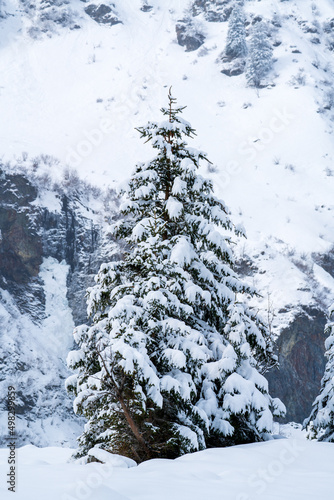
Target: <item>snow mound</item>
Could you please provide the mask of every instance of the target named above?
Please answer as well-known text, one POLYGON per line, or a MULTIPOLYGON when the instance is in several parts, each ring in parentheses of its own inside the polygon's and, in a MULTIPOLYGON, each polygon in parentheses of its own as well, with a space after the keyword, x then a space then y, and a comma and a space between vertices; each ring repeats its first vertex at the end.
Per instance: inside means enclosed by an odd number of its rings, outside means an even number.
MULTIPOLYGON (((266 442, 218 449, 211 449, 187 455, 175 460, 155 459, 132 468, 123 468, 109 464, 92 463, 84 465, 68 461, 71 451, 58 448, 37 448, 29 445, 18 449, 19 462, 17 466, 19 477, 15 500, 74 500, 86 499, 103 500, 202 500, 206 498, 213 500, 229 499, 238 500, 301 500, 330 498, 333 485, 332 465, 334 460, 334 446, 329 443, 310 442, 302 439, 281 439, 266 442)), ((1 498, 5 500, 12 498, 12 493, 7 491, 6 482, 8 449, 0 449, 0 458, 1 498)))
POLYGON ((137 466, 137 463, 131 459, 117 454, 113 454, 101 449, 97 446, 93 447, 88 453, 89 456, 94 458, 100 462, 106 464, 116 467, 125 468, 129 468, 137 466))

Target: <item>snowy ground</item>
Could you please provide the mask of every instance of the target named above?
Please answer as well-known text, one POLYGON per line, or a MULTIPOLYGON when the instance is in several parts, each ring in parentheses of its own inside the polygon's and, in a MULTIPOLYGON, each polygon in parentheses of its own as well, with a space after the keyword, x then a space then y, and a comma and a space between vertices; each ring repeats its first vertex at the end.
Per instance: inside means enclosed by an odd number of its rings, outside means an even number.
MULTIPOLYGON (((244 75, 233 78, 222 75, 217 61, 225 45, 228 23, 209 23, 200 18, 207 37, 204 46, 194 52, 187 52, 176 43, 175 24, 182 16, 190 0, 150 0, 153 11, 145 13, 140 10, 141 0, 113 0, 124 23, 112 27, 100 26, 87 17, 80 21, 81 30, 59 29, 57 35, 33 41, 26 33, 26 21, 19 0, 6 0, 7 18, 0 21, 0 105, 4 119, 0 121, 1 157, 12 161, 26 151, 29 155, 51 154, 78 171, 81 177, 100 186, 111 185, 129 175, 137 162, 150 158, 153 153, 149 145, 144 145, 134 129, 150 119, 159 120, 159 108, 166 104, 168 88, 171 84, 180 104, 188 106, 184 115, 197 130, 198 135, 191 145, 203 149, 217 168, 215 172, 201 172, 212 177, 217 194, 231 207, 234 221, 245 224, 248 239, 237 246, 236 251, 239 256, 252 259, 258 271, 249 279, 264 296, 259 308, 265 313, 270 301, 273 312, 289 307, 286 314, 280 313, 273 318, 275 331, 285 326, 301 305, 320 304, 324 309, 334 301, 334 279, 313 261, 312 253, 326 253, 334 244, 333 192, 334 184, 333 111, 323 111, 327 90, 333 87, 332 53, 328 50, 322 24, 333 16, 333 0, 319 0, 315 3, 310 0, 279 1, 275 0, 251 1, 244 3, 248 13, 261 14, 270 20, 275 13, 280 17, 282 26, 272 35, 275 39, 273 86, 259 92, 247 87, 244 75), (318 22, 320 43, 312 43, 312 34, 303 32, 302 21, 318 22)), ((45 498, 46 492, 59 500, 65 490, 74 496, 76 481, 87 476, 87 467, 59 464, 53 469, 46 464, 37 464, 28 448, 20 452, 19 498, 27 500, 45 498), (25 485, 28 477, 32 486, 25 485)), ((65 273, 60 272, 61 282, 54 284, 51 267, 44 265, 41 276, 50 290, 47 316, 43 324, 44 332, 51 327, 53 340, 58 339, 59 320, 56 310, 68 310, 52 294, 62 300, 65 295, 65 273)), ((210 469, 211 454, 218 453, 220 471, 228 471, 217 490, 223 492, 231 477, 237 491, 231 487, 231 499, 243 494, 242 481, 247 485, 250 472, 244 473, 236 481, 237 471, 233 456, 239 449, 204 452, 210 469)), ((276 459, 282 441, 243 448, 249 450, 239 458, 256 470, 276 459), (256 459, 262 449, 268 451, 270 461, 256 459)), ((165 466, 179 471, 166 485, 166 498, 170 498, 172 485, 185 495, 181 484, 194 485, 194 492, 200 491, 200 479, 192 478, 187 467, 194 458, 188 457, 165 466)), ((23 316, 14 327, 8 314, 0 308, 0 318, 8 336, 17 325, 36 347, 35 352, 41 350, 40 329, 35 336, 29 335, 34 326, 23 316)), ((292 469, 287 466, 275 481, 268 483, 262 498, 274 498, 278 490, 284 498, 281 486, 299 463, 299 457, 292 469)), ((138 492, 132 493, 118 489, 130 498, 147 498, 144 483, 126 481, 122 475, 138 474, 137 470, 116 472, 111 484, 120 477, 138 492)), ((306 443, 306 450, 301 456, 307 484, 309 467, 315 462, 320 478, 321 462, 310 458, 314 450, 331 449, 326 446, 306 443)), ((61 339, 62 349, 53 353, 64 362, 73 326, 69 317, 61 339)), ((45 460, 42 456, 67 458, 67 451, 35 450, 37 462, 45 460)), ((147 480, 157 467, 162 475, 167 472, 164 466, 152 463, 137 468, 147 480)), ((321 494, 307 487, 305 498, 321 498, 321 494)), ((59 431, 51 433, 52 423, 43 422, 51 440, 59 431)), ((249 497, 261 498, 255 488, 250 487, 249 497)), ((83 2, 76 0, 72 3, 82 12, 83 2)), ((56 180, 62 173, 54 169, 50 173, 56 180)), ((46 377, 52 378, 54 371, 46 369, 46 377)), ((215 484, 214 473, 208 484, 215 484)), ((7 424, 1 419, 0 430, 7 424)), ((27 359, 35 359, 28 351, 27 359)))
POLYGON ((17 500, 167 500, 269 500, 323 500, 331 498, 333 487, 334 444, 328 443, 308 442, 298 432, 288 439, 279 439, 268 442, 220 449, 212 449, 184 456, 176 460, 152 460, 144 463, 137 467, 129 468, 120 460, 115 465, 94 463, 86 465, 67 463, 72 450, 61 448, 38 448, 30 445, 17 449, 17 489, 15 495, 8 491, 5 482, 9 467, 7 463, 8 451, 0 448, 0 495, 2 500, 13 498, 17 500))

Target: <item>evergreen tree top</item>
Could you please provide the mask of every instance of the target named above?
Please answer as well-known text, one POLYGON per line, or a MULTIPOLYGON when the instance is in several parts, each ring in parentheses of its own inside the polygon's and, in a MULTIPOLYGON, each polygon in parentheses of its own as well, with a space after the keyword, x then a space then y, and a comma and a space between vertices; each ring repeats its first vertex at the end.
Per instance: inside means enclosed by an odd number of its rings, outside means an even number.
POLYGON ((161 108, 161 112, 169 117, 169 122, 171 123, 175 121, 179 121, 179 119, 178 114, 182 113, 185 108, 186 110, 186 106, 180 107, 172 107, 176 104, 177 100, 177 99, 172 96, 172 87, 170 87, 168 95, 169 104, 169 108, 161 108))
MULTIPOLYGON (((187 106, 180 107, 176 106, 177 99, 172 96, 171 86, 168 95, 169 106, 160 110, 164 116, 168 116, 168 120, 159 123, 150 121, 145 127, 139 127, 135 129, 141 134, 141 138, 146 138, 146 142, 152 141, 152 146, 159 149, 164 146, 169 150, 168 146, 161 141, 162 137, 165 142, 171 146, 182 146, 177 142, 181 140, 183 136, 190 138, 193 138, 196 134, 195 130, 191 127, 190 123, 179 116, 187 106)), ((184 141, 182 145, 187 145, 184 141)), ((204 154, 201 155, 204 159, 204 154)))
POLYGON ((229 212, 225 204, 214 195, 212 181, 204 178, 198 173, 201 160, 209 162, 205 153, 189 146, 184 138, 193 138, 196 134, 191 125, 179 116, 185 108, 175 106, 176 100, 169 89, 169 107, 160 109, 163 115, 168 116, 168 120, 161 122, 150 122, 146 125, 137 129, 146 142, 150 141, 153 148, 158 150, 157 156, 148 162, 137 164, 135 171, 130 180, 121 184, 121 194, 125 194, 125 199, 120 208, 122 213, 126 218, 113 226, 112 231, 116 237, 127 239, 128 244, 132 246, 154 235, 155 241, 160 237, 166 246, 168 241, 181 235, 186 236, 197 249, 214 251, 221 258, 226 259, 229 264, 233 263, 231 248, 231 232, 239 236, 244 236, 243 228, 232 223, 229 212), (218 232, 219 227, 222 231, 218 232))

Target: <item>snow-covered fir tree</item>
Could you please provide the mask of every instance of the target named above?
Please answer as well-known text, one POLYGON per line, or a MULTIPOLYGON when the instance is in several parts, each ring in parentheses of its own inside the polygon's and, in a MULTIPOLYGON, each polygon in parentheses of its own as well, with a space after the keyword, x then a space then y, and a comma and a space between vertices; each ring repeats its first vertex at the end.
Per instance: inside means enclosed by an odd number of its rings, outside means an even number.
POLYGON ((273 67, 273 49, 271 41, 268 35, 268 28, 265 22, 261 21, 256 23, 253 28, 250 42, 248 60, 246 70, 246 77, 248 84, 257 88, 261 87, 263 81, 273 67))
POLYGON ((310 417, 304 421, 304 425, 308 430, 308 437, 311 439, 317 439, 320 441, 334 442, 334 303, 329 311, 329 321, 325 328, 325 332, 328 336, 325 342, 326 351, 325 355, 327 359, 324 375, 322 379, 320 393, 313 403, 313 408, 310 417))
POLYGON ((138 129, 141 135, 158 152, 150 162, 138 164, 131 178, 122 189, 124 200, 121 209, 124 218, 112 226, 112 233, 127 245, 123 260, 103 264, 96 278, 96 285, 88 290, 88 311, 93 325, 83 325, 75 329, 74 337, 79 349, 69 354, 68 365, 77 372, 67 382, 68 390, 74 392, 74 412, 87 418, 87 423, 79 441, 78 456, 85 456, 94 445, 141 461, 154 457, 174 457, 211 446, 220 446, 262 440, 271 432, 273 416, 284 413, 284 405, 269 395, 267 381, 262 373, 276 362, 269 333, 262 322, 243 304, 242 297, 256 293, 240 280, 233 269, 232 236, 243 232, 234 226, 225 205, 213 195, 212 183, 198 174, 199 163, 206 160, 205 154, 188 146, 187 142, 195 133, 190 124, 180 117, 183 108, 176 107, 175 99, 169 93, 169 107, 161 110, 166 119, 162 123, 150 122, 144 127, 138 129))
POLYGON ((225 55, 230 58, 234 58, 245 57, 247 54, 246 33, 245 26, 245 16, 244 11, 242 5, 238 2, 236 2, 233 8, 229 21, 229 25, 226 44, 225 51, 225 55))

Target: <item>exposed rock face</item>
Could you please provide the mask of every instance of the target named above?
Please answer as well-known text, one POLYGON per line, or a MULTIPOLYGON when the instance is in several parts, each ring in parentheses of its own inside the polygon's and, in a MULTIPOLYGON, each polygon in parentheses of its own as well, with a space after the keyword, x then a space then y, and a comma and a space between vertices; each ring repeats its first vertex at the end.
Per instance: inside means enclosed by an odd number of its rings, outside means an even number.
MULTIPOLYGON (((4 410, 6 389, 11 382, 17 389, 17 426, 20 437, 19 445, 29 441, 40 446, 62 442, 73 444, 78 420, 72 411, 72 400, 66 396, 64 381, 69 374, 66 365, 66 357, 73 344, 72 335, 74 325, 86 321, 85 289, 91 285, 101 262, 112 257, 102 253, 116 246, 103 233, 97 214, 85 207, 77 195, 72 197, 60 192, 46 191, 46 199, 52 203, 43 205, 43 193, 22 175, 11 174, 0 171, 0 339, 0 361, 1 365, 0 386, 0 406, 4 410)), ((0 417, 0 436, 6 436, 6 422, 0 417)))
POLYGON ((0 198, 1 202, 0 211, 0 229, 1 233, 0 244, 0 271, 3 277, 18 284, 25 283, 31 278, 37 276, 42 259, 42 246, 40 237, 32 226, 28 214, 27 205, 37 197, 37 190, 22 177, 17 175, 6 178, 2 172, 0 187, 0 198))
POLYGON ((186 47, 186 51, 188 52, 197 50, 204 42, 205 38, 202 33, 198 33, 192 29, 192 26, 186 22, 180 21, 176 26, 176 32, 178 44, 183 47, 186 47))
POLYGON ((117 16, 114 10, 115 6, 113 3, 111 7, 104 4, 94 5, 96 4, 92 4, 85 8, 85 12, 95 21, 100 24, 106 24, 111 26, 122 23, 117 16))
POLYGON ((302 422, 310 413, 313 401, 319 392, 321 379, 323 375, 325 366, 324 347, 325 336, 324 331, 326 320, 325 314, 320 310, 312 308, 302 311, 288 328, 282 331, 277 343, 279 358, 280 368, 272 371, 266 375, 269 381, 271 394, 281 399, 287 407, 285 422, 293 421, 302 422))
POLYGON ((152 11, 153 7, 147 4, 144 4, 141 8, 140 10, 144 12, 148 12, 152 11))
POLYGON ((327 272, 334 278, 334 250, 332 250, 332 251, 322 255, 315 254, 313 255, 315 262, 327 272))
POLYGON ((235 76, 237 76, 243 73, 245 69, 246 63, 245 59, 241 58, 237 58, 232 60, 229 60, 229 58, 223 58, 222 61, 223 65, 222 66, 221 73, 225 74, 225 75, 230 77, 235 76))
MULTIPOLYGON (((12 175, 2 172, 0 188, 0 286, 11 291, 23 284, 27 289, 36 282, 43 258, 52 257, 60 262, 64 261, 71 267, 68 279, 69 284, 82 280, 79 286, 82 296, 85 289, 81 287, 90 284, 102 260, 102 256, 99 244, 101 233, 99 226, 93 222, 93 213, 87 209, 87 217, 83 217, 80 210, 82 205, 78 199, 72 199, 64 194, 53 193, 54 198, 58 201, 59 207, 55 212, 36 203, 39 191, 23 175, 12 175)), ((72 307, 80 320, 86 321, 86 315, 78 312, 78 307, 72 307)), ((77 292, 69 285, 69 298, 77 292)))

